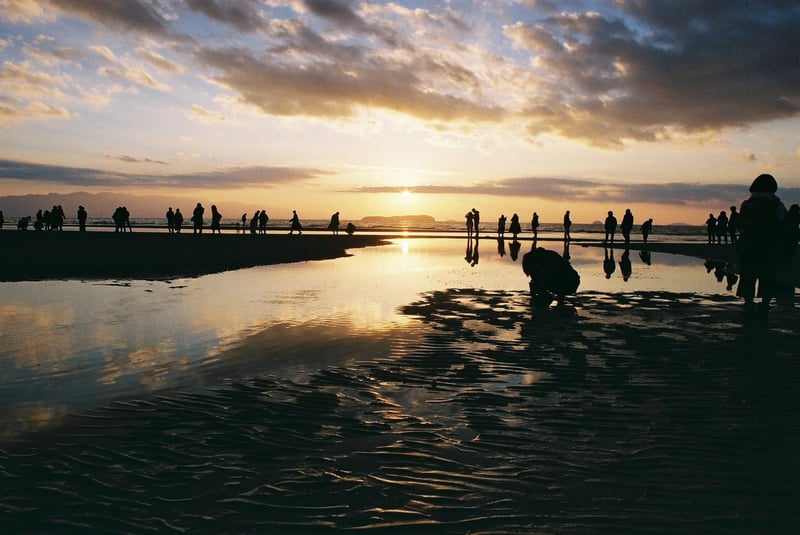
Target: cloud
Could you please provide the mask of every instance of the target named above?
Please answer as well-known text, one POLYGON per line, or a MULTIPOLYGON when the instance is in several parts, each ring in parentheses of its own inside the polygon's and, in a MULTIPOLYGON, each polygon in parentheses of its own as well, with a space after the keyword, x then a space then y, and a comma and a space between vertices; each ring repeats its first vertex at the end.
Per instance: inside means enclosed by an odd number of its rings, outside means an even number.
POLYGON ((26 120, 40 120, 57 118, 60 119, 66 119, 71 117, 69 110, 62 106, 49 104, 38 101, 32 101, 23 103, 11 101, 11 102, 0 99, 0 125, 9 126, 19 121, 26 120))
POLYGON ((187 6, 191 9, 202 13, 209 18, 232 26, 239 30, 247 32, 251 32, 260 28, 264 22, 264 18, 255 6, 255 2, 248 0, 185 0, 187 6))
MULTIPOLYGON (((81 168, 24 162, 4 159, 0 159, 0 180, 15 180, 49 182, 69 186, 86 186, 107 187, 122 186, 143 186, 155 188, 180 189, 203 188, 221 188, 230 189, 252 187, 267 188, 317 179, 332 174, 325 170, 309 168, 273 166, 232 167, 196 173, 150 175, 118 172, 105 169, 81 168)), ((156 160, 141 160, 125 156, 108 156, 109 159, 121 160, 127 163, 163 163, 156 160)))
POLYGON ((219 123, 227 121, 226 117, 196 104, 195 104, 190 107, 188 114, 189 118, 196 120, 203 123, 219 123))
POLYGON ((670 0, 618 0, 616 13, 561 13, 533 22, 517 23, 504 28, 507 37, 530 54, 532 66, 548 80, 543 92, 531 95, 525 115, 531 134, 553 133, 607 147, 620 146, 625 139, 649 141, 746 125, 800 115, 800 33, 800 4, 777 0, 753 3, 739 2, 694 2, 677 9, 670 0))
POLYGON ((89 49, 97 54, 107 61, 113 63, 117 62, 116 56, 108 47, 101 45, 93 45, 88 47, 89 49))
POLYGON ((34 0, 0 0, 0 14, 6 19, 12 22, 32 22, 36 20, 53 20, 53 14, 48 12, 41 2, 34 0))
POLYGON ((429 57, 402 59, 394 61, 379 57, 357 58, 345 65, 329 61, 322 57, 312 58, 305 64, 283 62, 271 57, 258 58, 246 49, 215 50, 204 47, 197 52, 197 62, 217 72, 211 77, 215 82, 239 94, 243 103, 251 104, 272 115, 300 115, 331 118, 339 118, 353 116, 359 107, 377 108, 403 113, 429 121, 500 121, 504 115, 503 110, 496 106, 470 100, 458 95, 437 90, 435 82, 441 83, 443 87, 455 77, 469 77, 469 73, 455 65, 429 57))
POLYGON ((108 155, 104 156, 108 159, 129 163, 139 164, 142 163, 152 163, 162 165, 170 165, 166 162, 149 158, 140 159, 132 157, 128 155, 108 155))
POLYGON ((160 69, 167 72, 180 74, 184 72, 185 69, 181 66, 158 53, 147 49, 143 47, 140 47, 135 50, 137 54, 151 64, 160 69))
POLYGON ((130 82, 153 89, 161 91, 170 91, 173 89, 168 85, 160 82, 154 79, 150 74, 143 70, 138 68, 131 68, 99 67, 98 74, 121 80, 130 82))
MULTIPOLYGON (((653 184, 648 182, 627 183, 542 177, 526 177, 501 179, 457 186, 414 186, 415 194, 500 196, 514 198, 524 197, 561 202, 577 202, 604 203, 609 205, 632 204, 682 205, 703 204, 717 205, 740 201, 748 197, 749 183, 728 184, 672 183, 653 184)), ((393 186, 378 186, 347 189, 347 193, 396 193, 400 188, 393 186)), ((800 196, 800 188, 781 188, 779 194, 791 199, 800 196)))
POLYGON ((135 31, 149 34, 165 36, 171 33, 165 18, 154 8, 152 3, 141 0, 46 0, 47 3, 65 13, 96 22, 102 25, 129 31, 135 31))

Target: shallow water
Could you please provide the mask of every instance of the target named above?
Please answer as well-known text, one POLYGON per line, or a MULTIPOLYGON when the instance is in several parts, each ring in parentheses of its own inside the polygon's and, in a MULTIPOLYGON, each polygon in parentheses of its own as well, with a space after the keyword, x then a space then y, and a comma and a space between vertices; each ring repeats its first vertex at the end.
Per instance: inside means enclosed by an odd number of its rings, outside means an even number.
POLYGON ((519 257, 500 256, 496 240, 481 239, 478 264, 466 263, 466 241, 407 239, 390 246, 356 250, 352 258, 251 269, 171 282, 54 282, 0 284, 0 392, 5 446, 0 455, 0 520, 13 531, 90 530, 137 533, 147 530, 220 532, 407 528, 416 524, 439 531, 644 532, 763 532, 798 527, 798 410, 795 309, 782 309, 765 324, 743 324, 737 300, 697 259, 653 254, 649 266, 632 253, 632 275, 623 282, 619 265, 608 280, 603 272, 604 249, 574 247, 568 252, 582 279, 581 290, 564 309, 532 310, 519 257))

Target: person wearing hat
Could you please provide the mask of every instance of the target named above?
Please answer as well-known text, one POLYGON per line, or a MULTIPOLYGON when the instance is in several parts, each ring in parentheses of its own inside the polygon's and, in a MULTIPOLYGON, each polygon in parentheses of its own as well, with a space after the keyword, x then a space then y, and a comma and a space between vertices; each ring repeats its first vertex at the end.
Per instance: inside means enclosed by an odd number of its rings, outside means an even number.
POLYGON ((777 267, 781 257, 782 239, 781 232, 786 214, 786 208, 776 194, 778 186, 774 177, 769 174, 761 174, 754 180, 749 189, 751 196, 742 203, 739 218, 741 234, 737 242, 737 249, 739 254, 740 278, 736 296, 744 298, 746 315, 756 312, 755 297, 762 298, 757 311, 763 316, 767 315, 771 300, 776 294, 776 285, 777 267), (759 285, 756 294, 756 281, 759 285))
POLYGON ((88 214, 84 207, 81 204, 78 208, 77 214, 79 225, 79 231, 84 232, 86 231, 86 222, 88 214))

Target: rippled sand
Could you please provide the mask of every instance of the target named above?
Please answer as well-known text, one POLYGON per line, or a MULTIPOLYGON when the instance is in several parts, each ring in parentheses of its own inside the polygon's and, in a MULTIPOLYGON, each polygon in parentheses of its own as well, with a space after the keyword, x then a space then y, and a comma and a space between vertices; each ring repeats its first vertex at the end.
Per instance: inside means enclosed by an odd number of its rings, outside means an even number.
POLYGON ((797 416, 800 405, 797 320, 795 309, 776 309, 768 322, 744 323, 737 299, 659 292, 629 294, 581 293, 564 309, 533 310, 525 292, 450 290, 429 293, 403 310, 423 327, 399 332, 390 356, 350 366, 331 365, 299 378, 260 376, 215 388, 117 403, 76 416, 57 430, 25 437, 0 451, 0 519, 4 532, 223 533, 327 532, 348 529, 406 532, 630 533, 792 533, 800 529, 800 427, 797 416))

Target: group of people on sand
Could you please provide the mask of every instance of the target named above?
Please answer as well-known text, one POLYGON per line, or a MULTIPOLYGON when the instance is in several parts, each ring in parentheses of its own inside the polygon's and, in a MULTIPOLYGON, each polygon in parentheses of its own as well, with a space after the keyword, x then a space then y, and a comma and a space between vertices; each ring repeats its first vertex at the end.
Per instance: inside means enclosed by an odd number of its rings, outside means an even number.
MULTIPOLYGON (((622 234, 626 245, 630 244, 631 234, 634 228, 634 216, 630 209, 626 209, 620 224, 612 211, 608 211, 604 224, 604 243, 613 245, 618 227, 622 234)), ((506 230, 508 218, 502 213, 498 219, 497 236, 501 239, 505 237, 507 231, 512 234, 513 240, 517 240, 518 235, 523 233, 518 214, 514 212, 506 230)), ((479 232, 480 212, 473 208, 465 214, 466 226, 468 237, 478 236, 479 232)), ((572 223, 570 210, 567 210, 563 217, 563 238, 565 242, 571 241, 571 231, 572 223)), ((639 228, 644 243, 646 244, 649 236, 653 230, 653 218, 648 218, 639 228)), ((538 212, 533 212, 530 225, 534 241, 538 241, 538 235, 540 224, 538 212)))

